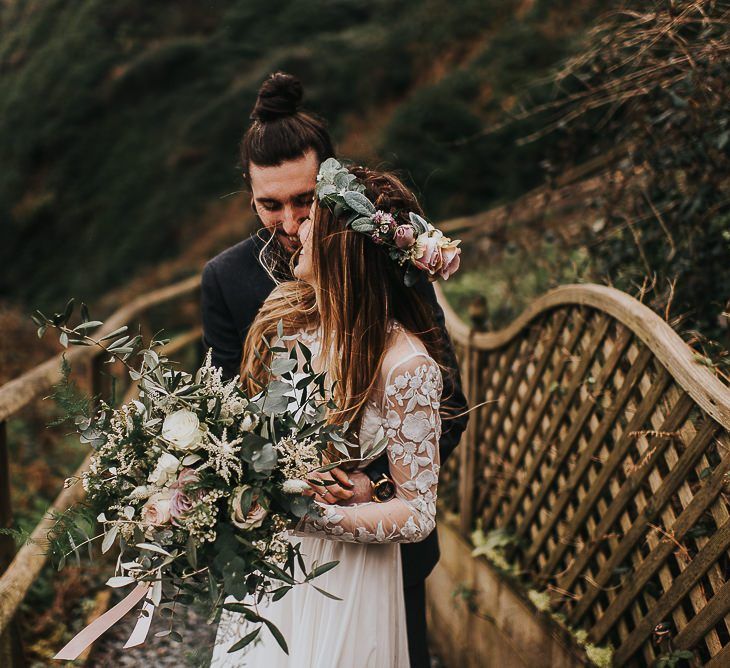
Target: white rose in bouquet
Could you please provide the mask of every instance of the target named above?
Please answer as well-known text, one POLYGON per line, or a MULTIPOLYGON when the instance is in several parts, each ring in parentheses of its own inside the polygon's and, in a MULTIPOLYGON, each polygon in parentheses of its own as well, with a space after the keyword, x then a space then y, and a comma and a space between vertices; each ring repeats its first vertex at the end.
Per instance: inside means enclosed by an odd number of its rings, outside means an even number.
POLYGON ((148 477, 148 481, 160 487, 164 486, 169 480, 173 479, 181 463, 179 459, 170 453, 163 453, 159 458, 155 467, 148 477))
POLYGON ((181 409, 169 415, 164 420, 162 430, 162 438, 177 448, 183 450, 190 449, 199 443, 202 437, 199 420, 196 414, 186 409, 181 409))
POLYGON ((170 522, 171 518, 171 502, 172 492, 169 490, 163 490, 152 495, 143 506, 141 515, 143 524, 150 526, 162 525, 170 522))
POLYGON ((248 511, 245 515, 242 509, 242 498, 244 493, 252 487, 249 485, 244 485, 237 488, 231 498, 231 520, 233 524, 239 528, 246 530, 254 529, 261 526, 268 512, 265 508, 259 504, 255 496, 248 511))

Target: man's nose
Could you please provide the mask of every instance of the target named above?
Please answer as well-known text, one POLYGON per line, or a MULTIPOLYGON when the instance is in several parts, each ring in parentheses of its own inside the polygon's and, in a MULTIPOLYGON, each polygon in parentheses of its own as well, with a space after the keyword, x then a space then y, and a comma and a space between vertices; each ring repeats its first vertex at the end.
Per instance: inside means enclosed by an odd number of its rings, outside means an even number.
POLYGON ((283 231, 289 236, 293 236, 297 235, 300 226, 304 218, 301 216, 298 208, 287 206, 284 210, 283 218, 281 223, 283 231))

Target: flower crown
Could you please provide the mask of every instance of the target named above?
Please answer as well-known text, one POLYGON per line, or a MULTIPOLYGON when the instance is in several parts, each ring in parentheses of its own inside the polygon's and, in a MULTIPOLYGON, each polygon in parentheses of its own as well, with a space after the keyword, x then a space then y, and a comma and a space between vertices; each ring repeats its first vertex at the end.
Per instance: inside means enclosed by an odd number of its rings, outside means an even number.
POLYGON ((414 212, 409 212, 409 223, 399 224, 391 213, 377 210, 365 194, 365 186, 339 162, 333 158, 329 158, 320 165, 315 192, 320 203, 328 206, 336 217, 347 216, 347 225, 353 230, 369 237, 377 244, 387 247, 390 258, 405 268, 404 283, 410 287, 416 283, 421 272, 425 272, 431 282, 439 277, 445 280, 459 269, 461 249, 457 247, 461 240, 452 241, 422 217, 414 212))

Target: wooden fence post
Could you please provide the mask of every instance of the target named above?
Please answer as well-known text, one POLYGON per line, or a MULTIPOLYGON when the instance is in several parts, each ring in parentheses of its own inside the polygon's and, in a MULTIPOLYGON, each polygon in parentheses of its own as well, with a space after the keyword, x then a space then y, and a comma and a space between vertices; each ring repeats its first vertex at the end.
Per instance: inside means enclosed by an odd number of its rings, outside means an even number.
MULTIPOLYGON (((475 410, 470 415, 463 443, 460 449, 459 504, 460 528, 462 535, 468 536, 473 529, 475 498, 475 482, 479 427, 478 415, 479 411, 475 410)), ((470 409, 479 403, 481 393, 479 380, 481 353, 473 344, 474 333, 486 330, 488 318, 486 298, 478 295, 469 306, 469 314, 472 325, 464 352, 463 379, 464 384, 463 391, 470 409)))
MULTIPOLYGON (((13 523, 9 458, 7 443, 7 422, 3 420, 0 424, 0 528, 6 529, 11 527, 13 523)), ((16 617, 0 636, 0 665, 10 668, 19 668, 26 665, 19 628, 16 617)), ((15 554, 15 542, 12 536, 5 534, 0 534, 0 576, 7 569, 15 554)))

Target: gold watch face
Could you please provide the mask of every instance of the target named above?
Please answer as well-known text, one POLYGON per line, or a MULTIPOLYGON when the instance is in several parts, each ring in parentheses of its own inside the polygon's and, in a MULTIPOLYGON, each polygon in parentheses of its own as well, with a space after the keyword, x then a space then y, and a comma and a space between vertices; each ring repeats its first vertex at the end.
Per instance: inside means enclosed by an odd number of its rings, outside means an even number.
POLYGON ((383 502, 388 500, 395 495, 395 490, 394 483, 384 475, 381 480, 372 483, 373 491, 373 497, 376 502, 383 502))

